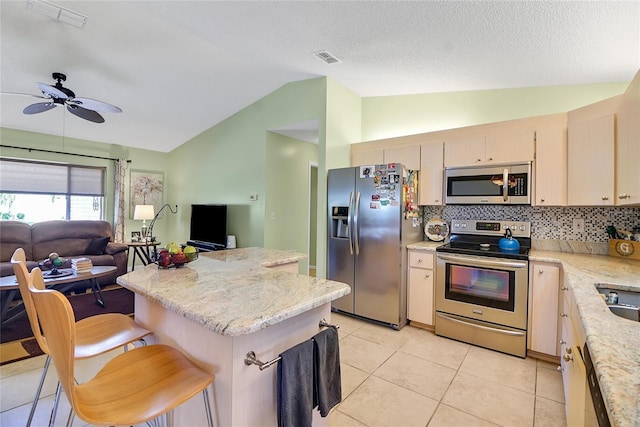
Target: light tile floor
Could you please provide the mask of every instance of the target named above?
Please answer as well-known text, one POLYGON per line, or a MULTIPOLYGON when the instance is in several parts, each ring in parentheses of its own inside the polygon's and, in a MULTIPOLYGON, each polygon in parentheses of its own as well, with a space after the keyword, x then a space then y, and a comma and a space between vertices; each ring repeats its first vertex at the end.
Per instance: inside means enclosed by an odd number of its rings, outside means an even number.
POLYGON ((522 359, 440 337, 431 332, 409 326, 397 331, 339 314, 332 313, 332 323, 339 325, 341 364, 343 384, 343 400, 330 414, 330 427, 355 426, 413 426, 446 427, 497 426, 520 427, 566 426, 562 380, 556 365, 530 358, 522 359))
MULTIPOLYGON (((397 331, 333 312, 332 323, 339 325, 342 378, 343 400, 329 415, 330 427, 356 426, 431 427, 461 426, 558 427, 565 426, 563 390, 561 376, 555 365, 529 358, 521 359, 440 337, 431 332, 409 326, 397 331)), ((0 367, 0 426, 5 427, 24 427, 44 361, 42 356, 0 367)), ((42 426, 47 424, 56 384, 55 373, 52 365, 32 426, 42 426)), ((107 354, 98 358, 78 362, 78 378, 80 382, 91 377, 114 354, 107 354)), ((63 396, 55 425, 65 426, 69 405, 63 396)), ((76 418, 74 426, 82 427, 86 424, 76 418)))

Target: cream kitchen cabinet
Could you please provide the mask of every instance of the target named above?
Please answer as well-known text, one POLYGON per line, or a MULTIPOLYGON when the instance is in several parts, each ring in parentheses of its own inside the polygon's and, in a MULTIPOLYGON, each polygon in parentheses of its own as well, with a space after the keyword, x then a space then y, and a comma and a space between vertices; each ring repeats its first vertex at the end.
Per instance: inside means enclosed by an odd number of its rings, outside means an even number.
POLYGON ((637 170, 640 166, 640 73, 639 71, 622 97, 622 103, 617 118, 616 165, 616 205, 640 204, 640 174, 637 170))
POLYGON ((444 145, 442 141, 433 141, 421 145, 420 156, 420 167, 418 191, 419 197, 419 205, 443 205, 443 158, 444 154, 443 149, 444 145))
POLYGON ((531 203, 536 206, 565 206, 567 203, 567 131, 566 125, 538 129, 536 132, 535 152, 535 193, 531 203))
POLYGON ((568 206, 612 206, 614 202, 614 155, 615 133, 615 114, 611 113, 596 118, 579 121, 569 120, 568 127, 568 206))
POLYGON ((446 167, 486 165, 525 162, 534 160, 534 132, 527 130, 513 130, 509 131, 498 132, 487 135, 473 135, 445 139, 445 148, 444 163, 446 167))
POLYGON ((382 149, 371 149, 373 150, 361 151, 351 151, 351 166, 364 166, 369 165, 380 164, 384 163, 384 153, 382 149))
POLYGON ((421 149, 420 145, 410 145, 406 146, 402 146, 398 147, 386 148, 383 151, 383 155, 384 163, 401 163, 406 169, 413 170, 420 170, 421 166, 421 149))
POLYGON ((563 303, 560 311, 561 327, 560 354, 560 369, 562 373, 565 402, 565 411, 568 426, 598 427, 598 423, 591 402, 589 387, 587 381, 587 373, 583 355, 583 350, 586 339, 585 334, 575 301, 570 288, 565 286, 561 287, 563 303))
POLYGON ((561 267, 557 264, 538 262, 532 262, 530 266, 529 294, 528 349, 538 353, 553 356, 559 356, 558 322, 559 304, 560 300, 559 296, 561 279, 561 267))
POLYGON ((408 257, 409 261, 408 274, 407 309, 407 315, 408 319, 419 324, 419 326, 427 326, 432 327, 434 324, 434 291, 435 275, 434 254, 428 251, 408 250, 408 257))

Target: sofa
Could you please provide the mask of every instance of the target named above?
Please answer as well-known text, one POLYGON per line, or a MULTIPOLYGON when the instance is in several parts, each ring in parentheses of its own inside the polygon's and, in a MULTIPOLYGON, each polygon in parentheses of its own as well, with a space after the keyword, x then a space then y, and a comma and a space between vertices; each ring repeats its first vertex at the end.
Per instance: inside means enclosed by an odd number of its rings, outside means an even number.
POLYGON ((116 277, 127 273, 128 257, 128 245, 112 242, 112 228, 108 222, 84 220, 74 221, 55 220, 31 224, 17 221, 0 221, 0 276, 6 276, 14 274, 10 260, 15 250, 20 247, 24 249, 27 260, 27 266, 30 270, 48 258, 50 253, 55 252, 61 257, 67 259, 83 257, 89 258, 95 266, 116 266, 117 270, 113 274, 97 279, 101 286, 115 283, 116 277))

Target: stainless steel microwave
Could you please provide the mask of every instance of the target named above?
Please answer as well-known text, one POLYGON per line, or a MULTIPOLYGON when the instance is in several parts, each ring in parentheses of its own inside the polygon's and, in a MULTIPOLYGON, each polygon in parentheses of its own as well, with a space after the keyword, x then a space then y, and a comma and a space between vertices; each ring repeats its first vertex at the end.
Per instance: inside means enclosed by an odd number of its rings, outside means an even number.
POLYGON ((463 167, 453 167, 445 168, 445 204, 531 204, 532 170, 531 162, 517 164, 463 167))

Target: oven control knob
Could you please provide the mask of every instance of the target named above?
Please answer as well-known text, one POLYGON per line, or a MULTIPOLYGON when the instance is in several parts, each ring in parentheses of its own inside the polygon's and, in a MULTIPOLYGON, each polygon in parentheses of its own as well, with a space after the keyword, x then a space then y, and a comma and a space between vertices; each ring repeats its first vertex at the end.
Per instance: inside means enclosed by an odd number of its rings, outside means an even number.
POLYGON ((458 223, 454 223, 456 224, 453 224, 454 229, 455 228, 459 228, 460 224, 458 223))
POLYGON ((466 228, 467 226, 466 222, 465 224, 464 222, 462 225, 462 228, 466 228))
POLYGON ((526 230, 526 226, 522 225, 520 227, 520 231, 524 231, 526 230))
POLYGON ((503 227, 502 228, 506 230, 507 229, 509 228, 508 225, 503 225, 503 227))
POLYGON ((516 230, 517 229, 517 225, 514 224, 513 226, 512 224, 510 228, 513 230, 516 230))

